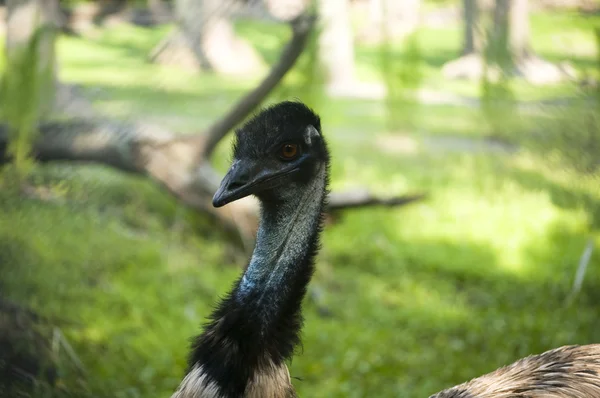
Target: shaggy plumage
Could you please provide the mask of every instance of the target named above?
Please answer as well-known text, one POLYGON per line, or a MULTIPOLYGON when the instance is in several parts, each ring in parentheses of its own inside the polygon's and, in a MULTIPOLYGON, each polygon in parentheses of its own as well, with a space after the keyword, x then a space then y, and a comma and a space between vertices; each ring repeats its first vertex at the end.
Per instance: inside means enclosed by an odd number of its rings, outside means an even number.
POLYGON ((521 359, 510 365, 460 385, 431 396, 430 398, 600 398, 600 344, 580 346, 566 346, 551 350, 538 355, 534 355, 521 359))

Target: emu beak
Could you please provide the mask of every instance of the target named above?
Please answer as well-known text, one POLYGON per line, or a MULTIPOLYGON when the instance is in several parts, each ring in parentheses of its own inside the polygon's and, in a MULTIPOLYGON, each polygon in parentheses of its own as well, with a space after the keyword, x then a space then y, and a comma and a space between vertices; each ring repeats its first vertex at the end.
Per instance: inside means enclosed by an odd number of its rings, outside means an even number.
POLYGON ((223 179, 218 189, 214 195, 212 202, 214 207, 221 207, 227 204, 253 194, 255 194, 265 189, 277 186, 280 178, 300 170, 292 165, 281 168, 277 167, 269 168, 257 161, 241 160, 235 160, 231 167, 223 179))
POLYGON ((214 207, 221 207, 229 203, 242 198, 251 194, 252 182, 256 179, 252 176, 256 175, 253 165, 237 160, 232 165, 223 179, 218 189, 214 195, 212 202, 214 207))

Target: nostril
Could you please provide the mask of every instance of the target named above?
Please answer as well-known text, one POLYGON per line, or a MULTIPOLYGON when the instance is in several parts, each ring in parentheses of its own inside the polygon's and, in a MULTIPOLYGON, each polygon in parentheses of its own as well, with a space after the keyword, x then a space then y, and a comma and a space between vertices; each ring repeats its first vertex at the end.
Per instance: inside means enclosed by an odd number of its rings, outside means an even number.
POLYGON ((245 183, 243 183, 238 180, 234 181, 232 181, 229 185, 229 190, 234 190, 239 188, 245 185, 245 183))
POLYGON ((244 174, 237 175, 235 179, 230 182, 228 188, 230 190, 234 190, 239 188, 245 185, 249 182, 251 176, 247 173, 242 173, 244 174))

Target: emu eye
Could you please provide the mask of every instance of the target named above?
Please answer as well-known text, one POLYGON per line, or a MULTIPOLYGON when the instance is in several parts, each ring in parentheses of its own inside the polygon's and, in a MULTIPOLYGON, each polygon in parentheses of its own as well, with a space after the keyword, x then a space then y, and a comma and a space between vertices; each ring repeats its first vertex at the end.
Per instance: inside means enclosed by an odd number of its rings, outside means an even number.
POLYGON ((280 157, 285 160, 291 160, 295 158, 298 153, 298 146, 295 144, 290 143, 286 143, 281 146, 280 151, 280 157))

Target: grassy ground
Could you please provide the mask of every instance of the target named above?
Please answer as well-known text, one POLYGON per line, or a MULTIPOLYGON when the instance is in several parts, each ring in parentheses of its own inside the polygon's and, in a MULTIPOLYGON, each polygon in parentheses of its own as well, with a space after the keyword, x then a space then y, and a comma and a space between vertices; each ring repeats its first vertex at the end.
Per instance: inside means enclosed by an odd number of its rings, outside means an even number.
MULTIPOLYGON (((422 397, 525 356, 564 344, 600 342, 600 255, 593 255, 581 293, 571 305, 566 302, 580 256, 589 237, 600 243, 600 178, 598 173, 581 173, 566 156, 542 157, 532 149, 509 154, 459 150, 463 145, 432 145, 428 137, 468 137, 481 139, 497 130, 477 109, 447 105, 419 107, 411 123, 403 123, 405 113, 398 107, 393 131, 386 130, 386 107, 379 101, 331 100, 317 102, 333 155, 333 186, 338 188, 362 185, 383 193, 397 194, 424 190, 431 194, 427 201, 405 209, 356 211, 327 229, 312 289, 318 299, 307 299, 303 349, 289 368, 301 397, 422 397)), ((245 258, 210 221, 181 207, 175 200, 145 180, 90 166, 53 165, 35 168, 31 181, 50 187, 60 200, 46 203, 0 191, 0 287, 10 298, 27 304, 44 315, 72 322, 59 325, 81 360, 88 375, 84 382, 63 349, 60 353, 63 382, 72 388, 81 383, 95 396, 126 397, 168 397, 182 375, 188 343, 216 299, 230 286, 245 258)), ((91 40, 64 38, 58 43, 62 80, 82 84, 95 100, 95 107, 113 117, 142 117, 182 132, 200 131, 258 80, 194 75, 145 63, 146 54, 166 31, 120 27, 91 40)), ((568 58, 581 67, 593 65, 592 54, 574 49, 593 47, 589 21, 566 15, 533 17, 534 46, 550 59, 568 58), (567 46, 554 46, 542 40, 549 35, 567 46)), ((438 65, 454 56, 458 47, 458 28, 424 31, 422 38, 425 87, 474 96, 479 92, 475 84, 442 82, 438 65)), ((579 117, 554 113, 543 118, 516 114, 504 124, 504 131, 518 142, 531 142, 519 134, 532 130, 570 141, 589 133, 579 117)), ((260 34, 252 22, 238 27, 271 63, 286 35, 279 26, 263 26, 260 34)), ((568 85, 536 89, 520 83, 514 86, 518 99, 531 100, 575 95, 575 89, 568 85)), ((365 80, 377 78, 376 49, 358 49, 359 71, 365 80)), ((291 94, 300 76, 296 70, 271 100, 291 94)), ((224 142, 214 163, 226 168, 228 142, 224 142)))

